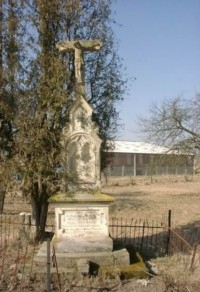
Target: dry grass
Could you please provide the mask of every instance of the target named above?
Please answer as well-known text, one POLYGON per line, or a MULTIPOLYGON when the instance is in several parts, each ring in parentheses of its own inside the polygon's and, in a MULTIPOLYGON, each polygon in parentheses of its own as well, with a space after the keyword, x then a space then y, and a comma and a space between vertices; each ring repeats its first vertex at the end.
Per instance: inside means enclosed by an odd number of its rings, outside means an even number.
MULTIPOLYGON (((193 176, 161 176, 147 177, 143 176, 133 177, 109 177, 106 186, 102 181, 102 192, 115 197, 115 202, 111 205, 110 212, 111 216, 131 218, 148 218, 152 220, 161 218, 163 214, 167 214, 168 210, 172 209, 173 221, 174 225, 179 226, 189 225, 195 223, 200 225, 200 214, 199 210, 200 200, 200 176, 197 175, 193 176)), ((16 192, 6 197, 4 212, 8 214, 23 212, 27 212, 31 210, 29 201, 23 198, 19 192, 16 192)), ((54 208, 50 206, 49 210, 51 215, 54 211, 54 208)))
POLYGON ((180 256, 176 254, 177 255, 175 255, 171 257, 157 258, 158 259, 153 260, 154 264, 159 268, 159 273, 158 277, 162 277, 163 283, 164 281, 167 289, 172 288, 175 290, 170 290, 168 291, 193 292, 199 292, 200 290, 200 265, 194 269, 190 270, 185 268, 184 261, 183 262, 184 256, 185 255, 181 255, 180 259, 182 260, 178 261, 177 260, 177 256, 180 256))
MULTIPOLYGON (((196 234, 200 235, 200 176, 196 175, 197 176, 175 176, 139 177, 109 178, 106 185, 104 185, 103 190, 104 193, 109 194, 115 197, 115 202, 111 205, 110 214, 111 216, 131 218, 148 218, 151 220, 160 220, 164 214, 167 215, 169 209, 172 210, 172 222, 174 227, 179 227, 182 231, 186 231, 190 238, 196 234)), ((153 260, 160 272, 158 278, 161 282, 165 283, 165 288, 161 291, 200 292, 200 261, 198 260, 197 266, 191 271, 187 268, 185 264, 188 263, 188 256, 177 254, 171 257, 164 257, 153 260)), ((155 290, 146 290, 150 292, 155 290)))
POLYGON ((150 177, 120 178, 109 178, 107 186, 103 186, 102 191, 115 197, 115 201, 111 206, 110 214, 118 217, 135 218, 149 218, 153 220, 161 218, 163 214, 167 214, 168 210, 171 209, 173 217, 173 224, 176 226, 186 226, 190 224, 200 224, 200 214, 199 210, 200 202, 200 176, 191 177, 177 176, 166 177, 168 176, 161 176, 159 177, 154 177, 152 182, 150 177))

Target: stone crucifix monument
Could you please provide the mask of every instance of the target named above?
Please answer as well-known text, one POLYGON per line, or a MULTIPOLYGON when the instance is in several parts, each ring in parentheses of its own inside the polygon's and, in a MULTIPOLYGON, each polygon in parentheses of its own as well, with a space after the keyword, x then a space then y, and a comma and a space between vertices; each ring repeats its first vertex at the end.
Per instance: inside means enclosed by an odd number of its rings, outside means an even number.
POLYGON ((65 173, 64 183, 65 185, 64 192, 92 191, 91 190, 97 191, 100 187, 100 151, 101 141, 98 135, 98 130, 92 121, 92 109, 86 100, 84 70, 84 53, 87 52, 97 51, 101 48, 102 44, 99 40, 79 40, 77 41, 61 41, 56 46, 60 52, 66 52, 74 54, 74 60, 76 91, 75 101, 72 105, 69 112, 69 122, 68 127, 65 127, 63 131, 63 139, 62 143, 64 147, 63 158, 65 173))
POLYGON ((84 97, 86 93, 85 90, 85 84, 84 57, 84 53, 87 52, 98 51, 102 46, 102 42, 98 40, 78 40, 74 41, 62 41, 58 43, 57 43, 56 47, 58 48, 60 52, 64 52, 73 53, 74 55, 74 65, 75 73, 76 91, 80 94, 84 95, 84 97))
MULTIPOLYGON (((100 151, 101 141, 98 134, 98 128, 92 120, 92 108, 87 102, 85 93, 84 70, 84 53, 96 51, 100 49, 103 44, 98 40, 89 41, 82 40, 80 41, 63 41, 56 44, 60 52, 66 52, 74 54, 75 79, 76 83, 76 95, 69 111, 69 122, 63 130, 63 137, 62 141, 63 153, 63 166, 65 175, 64 180, 64 191, 55 195, 49 199, 49 203, 55 207, 55 234, 52 240, 52 244, 54 247, 59 268, 63 268, 66 271, 70 270, 76 272, 78 268, 80 260, 84 260, 87 264, 91 262, 97 265, 102 266, 129 264, 129 254, 125 249, 118 251, 113 251, 113 242, 109 235, 109 206, 115 199, 100 192, 100 151)), ((38 258, 42 258, 43 251, 39 251, 38 258)))

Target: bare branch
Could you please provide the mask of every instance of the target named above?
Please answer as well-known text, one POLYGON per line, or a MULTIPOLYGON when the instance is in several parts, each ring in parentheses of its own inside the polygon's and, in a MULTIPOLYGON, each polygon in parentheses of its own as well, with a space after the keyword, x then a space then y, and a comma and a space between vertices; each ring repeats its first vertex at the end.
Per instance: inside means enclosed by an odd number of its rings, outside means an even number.
POLYGON ((168 100, 164 101, 161 105, 153 104, 150 110, 150 117, 148 118, 141 117, 138 119, 138 123, 142 132, 145 133, 148 140, 163 145, 174 147, 178 144, 178 148, 193 149, 200 149, 200 119, 199 121, 200 113, 200 96, 198 93, 194 98, 189 100, 179 97, 172 100, 168 100))

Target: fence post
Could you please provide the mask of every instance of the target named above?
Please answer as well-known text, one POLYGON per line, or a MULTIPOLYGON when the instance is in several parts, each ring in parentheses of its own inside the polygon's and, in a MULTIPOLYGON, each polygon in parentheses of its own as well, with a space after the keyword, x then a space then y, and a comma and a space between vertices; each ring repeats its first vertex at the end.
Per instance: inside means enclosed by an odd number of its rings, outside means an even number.
POLYGON ((51 292, 51 278, 50 263, 51 265, 50 258, 50 238, 47 238, 47 292, 51 292))
POLYGON ((124 171, 125 169, 123 164, 122 166, 122 172, 121 176, 123 177, 124 175, 124 171))
POLYGON ((24 220, 25 226, 25 230, 30 236, 31 226, 31 213, 25 213, 25 222, 24 220))
POLYGON ((166 250, 168 256, 169 254, 170 245, 171 237, 171 210, 169 210, 168 213, 168 223, 167 238, 167 243, 166 250))
POLYGON ((31 222, 31 215, 30 213, 22 212, 19 215, 19 237, 20 239, 27 238, 30 236, 31 222))
POLYGON ((145 226, 146 228, 145 224, 145 220, 143 221, 142 230, 142 237, 141 244, 143 250, 143 245, 145 230, 145 226))
POLYGON ((111 166, 109 164, 107 168, 108 176, 111 176, 111 166))
POLYGON ((19 237, 20 239, 24 238, 25 232, 25 212, 21 212, 19 215, 19 237))
POLYGON ((198 245, 196 243, 194 247, 191 263, 190 268, 191 271, 193 268, 194 262, 196 254, 197 248, 198 245))
POLYGON ((166 175, 168 175, 169 171, 169 169, 167 165, 166 167, 166 175))
POLYGON ((134 158, 133 167, 133 175, 136 176, 137 175, 136 170, 136 154, 134 154, 134 158))
POLYGON ((0 187, 0 214, 4 213, 3 212, 4 204, 5 197, 5 193, 0 187))

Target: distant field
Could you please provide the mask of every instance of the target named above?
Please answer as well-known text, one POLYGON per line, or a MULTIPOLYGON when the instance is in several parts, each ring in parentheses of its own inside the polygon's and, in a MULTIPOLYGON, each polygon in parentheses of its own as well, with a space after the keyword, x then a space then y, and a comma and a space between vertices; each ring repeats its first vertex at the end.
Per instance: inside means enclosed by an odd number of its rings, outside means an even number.
MULTIPOLYGON (((148 177, 144 176, 132 177, 109 177, 106 186, 105 179, 102 183, 102 192, 108 194, 109 194, 115 198, 115 202, 110 207, 110 216, 129 218, 138 218, 154 220, 160 220, 163 215, 167 216, 168 210, 172 209, 172 222, 177 226, 198 225, 200 226, 200 176, 194 175, 196 176, 162 176, 148 177)), ((29 201, 24 199, 20 193, 14 193, 6 197, 5 203, 4 212, 9 213, 17 213, 31 210, 29 201)), ((49 211, 52 224, 54 220, 54 208, 50 206, 49 211)))
POLYGON ((133 218, 148 218, 153 220, 161 218, 163 215, 167 215, 168 210, 172 209, 172 220, 175 226, 200 225, 200 176, 194 175, 196 176, 163 176, 147 177, 143 176, 137 177, 109 177, 106 185, 104 180, 104 185, 102 188, 102 192, 114 196, 116 200, 111 206, 110 211, 110 216, 133 218))

